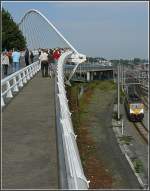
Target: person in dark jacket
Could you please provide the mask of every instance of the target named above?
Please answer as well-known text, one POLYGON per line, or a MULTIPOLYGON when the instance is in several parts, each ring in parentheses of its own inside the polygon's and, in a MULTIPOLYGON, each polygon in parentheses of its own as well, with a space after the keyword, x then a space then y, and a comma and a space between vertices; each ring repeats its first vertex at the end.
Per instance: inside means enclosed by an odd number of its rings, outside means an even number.
POLYGON ((53 63, 54 61, 53 56, 53 52, 51 48, 48 52, 48 64, 49 74, 51 78, 53 75, 53 71, 54 73, 53 68, 53 63))
POLYGON ((29 64, 29 52, 28 48, 26 48, 25 53, 25 61, 27 67, 29 64))
POLYGON ((33 60, 34 56, 32 51, 30 51, 30 58, 32 64, 33 62, 33 60))

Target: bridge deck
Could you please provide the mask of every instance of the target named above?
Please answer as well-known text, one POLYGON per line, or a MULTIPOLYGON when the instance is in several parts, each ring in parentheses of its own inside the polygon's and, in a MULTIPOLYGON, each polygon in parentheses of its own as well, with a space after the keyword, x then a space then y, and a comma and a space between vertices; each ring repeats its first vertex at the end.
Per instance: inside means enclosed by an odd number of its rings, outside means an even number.
POLYGON ((54 95, 54 83, 53 79, 47 78, 42 78, 39 72, 22 90, 8 105, 4 110, 2 114, 2 158, 2 181, 3 189, 58 189, 57 159, 56 143, 55 126, 55 118, 54 95))

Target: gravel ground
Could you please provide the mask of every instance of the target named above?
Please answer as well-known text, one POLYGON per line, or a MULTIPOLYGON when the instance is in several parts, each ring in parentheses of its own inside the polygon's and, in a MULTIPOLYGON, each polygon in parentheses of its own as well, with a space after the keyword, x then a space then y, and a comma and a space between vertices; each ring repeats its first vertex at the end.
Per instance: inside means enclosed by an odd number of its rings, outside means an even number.
MULTIPOLYGON (((90 91, 86 90, 81 99, 85 100, 83 105, 83 102, 79 102, 80 114, 79 126, 77 131, 78 135, 78 145, 84 169, 86 177, 91 180, 90 187, 92 189, 100 189, 104 188, 119 189, 136 189, 140 188, 139 184, 130 167, 119 147, 114 133, 111 125, 112 117, 114 90, 111 85, 111 83, 107 81, 108 82, 100 82, 90 91)), ((76 127, 75 120, 74 121, 74 125, 76 129, 76 127)), ((73 115, 75 116, 75 111, 73 115)))

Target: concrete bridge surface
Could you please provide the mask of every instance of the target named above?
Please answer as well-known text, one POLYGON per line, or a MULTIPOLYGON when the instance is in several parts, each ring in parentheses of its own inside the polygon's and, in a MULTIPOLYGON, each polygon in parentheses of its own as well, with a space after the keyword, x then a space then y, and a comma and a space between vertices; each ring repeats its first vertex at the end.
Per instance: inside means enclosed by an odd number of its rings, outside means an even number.
POLYGON ((54 79, 46 78, 42 78, 40 71, 32 80, 28 82, 28 85, 23 88, 10 102, 4 109, 2 113, 2 188, 5 189, 58 189, 58 179, 57 158, 55 122, 54 90, 54 79))

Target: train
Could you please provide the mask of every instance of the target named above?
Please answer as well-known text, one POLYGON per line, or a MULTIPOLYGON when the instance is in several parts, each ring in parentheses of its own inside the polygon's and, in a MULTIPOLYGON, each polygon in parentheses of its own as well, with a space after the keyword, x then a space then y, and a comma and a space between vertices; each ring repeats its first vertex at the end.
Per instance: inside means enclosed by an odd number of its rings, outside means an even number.
POLYGON ((144 116, 144 104, 142 100, 137 93, 136 94, 135 87, 133 86, 129 86, 128 89, 128 91, 125 96, 125 100, 124 103, 127 114, 129 120, 133 122, 139 122, 143 120, 144 116))

